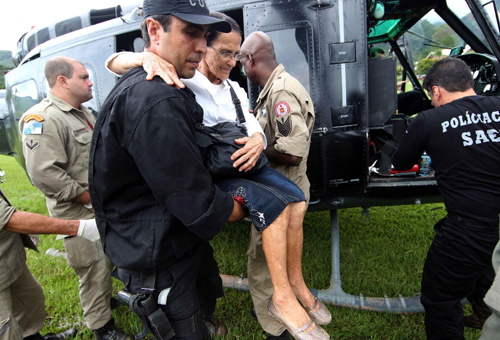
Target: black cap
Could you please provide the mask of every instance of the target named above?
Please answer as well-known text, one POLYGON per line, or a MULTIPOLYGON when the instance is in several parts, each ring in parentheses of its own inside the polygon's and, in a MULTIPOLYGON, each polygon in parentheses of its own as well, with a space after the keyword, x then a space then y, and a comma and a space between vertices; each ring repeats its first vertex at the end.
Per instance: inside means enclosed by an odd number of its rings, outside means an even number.
POLYGON ((211 17, 210 12, 207 5, 206 0, 144 0, 143 7, 144 18, 154 15, 162 15, 171 14, 187 22, 202 25, 211 25, 213 29, 224 33, 228 33, 231 31, 231 27, 229 23, 221 19, 211 17))

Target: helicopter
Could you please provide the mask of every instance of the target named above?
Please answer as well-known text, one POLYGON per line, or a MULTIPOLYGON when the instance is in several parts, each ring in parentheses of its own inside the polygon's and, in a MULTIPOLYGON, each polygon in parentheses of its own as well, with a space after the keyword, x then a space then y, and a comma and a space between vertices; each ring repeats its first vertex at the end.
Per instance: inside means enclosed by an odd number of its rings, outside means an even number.
MULTIPOLYGON (((211 10, 223 12, 237 21, 243 29, 245 37, 257 30, 266 32, 274 42, 277 59, 291 75, 297 78, 309 92, 314 104, 316 116, 308 160, 308 175, 311 185, 310 211, 331 211, 332 267, 330 287, 325 290, 313 290, 319 299, 332 305, 388 312, 424 312, 418 296, 383 298, 350 295, 342 291, 338 209, 361 207, 367 212, 370 207, 421 204, 442 202, 433 174, 421 176, 417 168, 409 172, 396 172, 392 169, 390 156, 412 120, 410 116, 432 106, 421 85, 406 44, 399 42, 430 13, 437 15, 463 40, 463 45, 450 47, 450 56, 464 60, 472 71, 476 93, 489 96, 500 96, 500 45, 498 12, 500 0, 432 0, 191 0, 208 5, 211 10), (453 5, 460 2, 469 7, 471 23, 465 24, 453 10, 453 5), (377 44, 389 46, 390 52, 387 57, 370 57, 370 47, 377 44), (398 93, 397 72, 402 67, 403 79, 411 82, 412 90, 398 93), (412 105, 404 105, 409 100, 412 105)), ((71 18, 23 35, 20 39, 14 60, 18 66, 6 75, 6 115, 1 117, 0 153, 11 155, 25 168, 18 122, 24 112, 44 98, 49 90, 43 71, 46 61, 57 55, 72 57, 84 63, 93 84, 94 98, 85 104, 97 115, 108 94, 118 79, 106 70, 105 61, 112 53, 123 51, 141 52, 144 46, 139 27, 143 19, 140 8, 123 11, 119 6, 108 10, 106 20, 87 20, 85 16, 71 18), (71 23, 76 27, 57 34, 56 28, 62 22, 71 23)), ((247 89, 251 108, 255 106, 260 89, 251 85, 235 67, 229 77, 247 89)), ((248 290, 247 280, 222 274, 225 287, 248 290)))

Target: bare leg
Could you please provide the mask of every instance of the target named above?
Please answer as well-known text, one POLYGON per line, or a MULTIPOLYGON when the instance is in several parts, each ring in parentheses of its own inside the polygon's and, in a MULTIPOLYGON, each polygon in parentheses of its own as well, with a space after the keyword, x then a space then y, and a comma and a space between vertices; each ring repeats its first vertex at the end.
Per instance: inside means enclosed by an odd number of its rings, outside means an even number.
MULTIPOLYGON (((289 279, 292 289, 302 305, 308 307, 314 305, 314 297, 306 285, 303 278, 302 267, 303 231, 303 222, 307 207, 305 202, 296 202, 289 205, 290 208, 289 223, 287 231, 287 266, 289 279)), ((318 306, 316 310, 320 307, 318 306)))
MULTIPOLYGON (((290 204, 283 211, 274 222, 263 231, 262 236, 262 243, 269 269, 274 289, 273 301, 281 314, 284 318, 292 327, 297 328, 304 326, 310 319, 306 312, 299 303, 290 284, 287 271, 287 232, 290 216, 290 204)), ((310 329, 314 328, 311 325, 310 329)))

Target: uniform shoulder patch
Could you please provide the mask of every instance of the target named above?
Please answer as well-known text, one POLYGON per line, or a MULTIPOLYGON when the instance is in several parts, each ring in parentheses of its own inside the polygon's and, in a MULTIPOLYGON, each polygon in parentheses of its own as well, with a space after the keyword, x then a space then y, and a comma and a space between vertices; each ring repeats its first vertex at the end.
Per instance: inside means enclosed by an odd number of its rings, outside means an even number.
POLYGON ((25 141, 25 145, 28 149, 32 151, 38 147, 39 147, 40 143, 41 142, 37 139, 30 139, 25 141))
POLYGON ((37 121, 31 121, 24 124, 23 135, 41 135, 42 133, 42 123, 37 121))
POLYGON ((36 121, 40 122, 44 121, 44 118, 37 114, 29 114, 23 118, 23 121, 27 123, 28 122, 32 120, 36 120, 36 121))
POLYGON ((275 112, 278 117, 281 117, 289 114, 290 112, 290 108, 289 104, 283 101, 280 102, 275 105, 275 112))
POLYGON ((286 137, 290 135, 292 131, 292 120, 288 117, 284 118, 281 118, 276 120, 277 127, 278 131, 282 136, 286 137))

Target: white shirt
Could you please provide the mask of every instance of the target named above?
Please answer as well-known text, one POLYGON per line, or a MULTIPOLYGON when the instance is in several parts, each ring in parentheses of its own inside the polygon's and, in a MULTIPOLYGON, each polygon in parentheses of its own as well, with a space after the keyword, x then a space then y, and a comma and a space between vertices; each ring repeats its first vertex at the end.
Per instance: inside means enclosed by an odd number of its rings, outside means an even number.
POLYGON ((205 75, 196 70, 194 77, 189 79, 181 79, 181 81, 193 91, 196 96, 196 100, 203 109, 204 113, 203 124, 207 126, 212 126, 224 122, 236 122, 237 115, 236 110, 231 98, 230 88, 227 82, 231 84, 241 103, 241 107, 246 121, 245 125, 247 129, 248 137, 252 136, 256 132, 260 133, 264 139, 264 145, 267 145, 265 135, 260 125, 254 115, 249 112, 248 107, 248 100, 246 92, 238 83, 231 80, 224 81, 221 85, 212 84, 205 75))
MULTIPOLYGON (((212 84, 202 73, 197 70, 193 78, 180 80, 193 91, 196 97, 196 101, 204 110, 203 124, 207 126, 212 126, 224 122, 236 122, 237 114, 231 97, 229 85, 227 85, 227 81, 229 81, 235 92, 240 100, 243 113, 246 121, 245 126, 249 137, 258 132, 262 135, 264 142, 264 149, 267 145, 267 140, 262 128, 253 114, 249 113, 248 98, 245 90, 240 87, 238 83, 228 79, 229 80, 223 82, 223 86, 212 84)), ((106 61, 105 66, 108 71, 116 76, 120 77, 123 75, 117 74, 110 70, 108 66, 109 62, 117 56, 121 54, 131 52, 121 52, 111 55, 106 61)))

